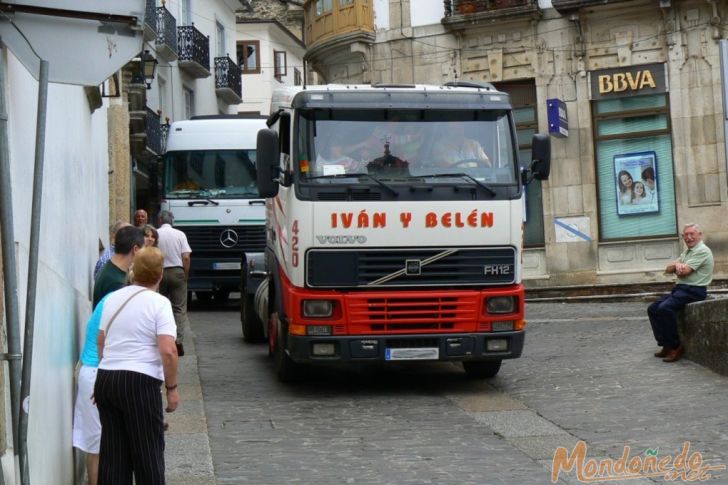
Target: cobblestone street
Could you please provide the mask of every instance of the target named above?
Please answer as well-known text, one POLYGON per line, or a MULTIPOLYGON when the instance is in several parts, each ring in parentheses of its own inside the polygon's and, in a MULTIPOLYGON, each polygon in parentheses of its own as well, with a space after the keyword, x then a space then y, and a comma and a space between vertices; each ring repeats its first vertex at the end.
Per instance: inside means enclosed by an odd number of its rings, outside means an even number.
MULTIPOLYGON (((658 450, 660 456, 677 456, 686 440, 691 444, 690 452, 699 451, 706 465, 728 464, 728 431, 726 424, 727 380, 687 359, 669 365, 651 355, 656 349, 642 303, 578 304, 534 304, 527 306, 528 328, 523 358, 505 362, 497 378, 480 381, 468 379, 458 364, 430 364, 311 370, 298 384, 280 384, 275 378, 264 346, 243 343, 235 301, 223 309, 195 308, 190 312, 215 479, 222 484, 343 483, 551 484, 550 468, 555 449, 561 445, 571 451, 579 439, 587 443, 587 459, 620 458, 626 445, 631 447, 630 456, 645 455, 645 449, 658 450)), ((560 473, 560 483, 579 483, 574 470, 560 473)), ((639 478, 608 483, 660 483, 662 478, 639 478)), ((712 483, 728 483, 728 474, 723 470, 712 472, 712 483)), ((177 446, 172 432, 169 448, 177 446)))

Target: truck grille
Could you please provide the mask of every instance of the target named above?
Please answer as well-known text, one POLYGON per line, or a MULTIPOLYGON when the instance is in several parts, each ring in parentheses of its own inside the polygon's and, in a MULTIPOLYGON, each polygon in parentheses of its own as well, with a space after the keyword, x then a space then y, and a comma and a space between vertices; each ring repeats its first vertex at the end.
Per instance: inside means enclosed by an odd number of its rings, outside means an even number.
POLYGON ((203 253, 207 255, 230 255, 230 253, 251 252, 263 252, 266 244, 265 225, 248 225, 244 226, 176 226, 185 233, 193 253, 203 253), (227 246, 223 245, 223 239, 227 246))
POLYGON ((480 300, 478 291, 448 291, 435 296, 430 295, 392 294, 385 296, 368 293, 353 293, 346 296, 347 311, 350 319, 350 330, 352 334, 367 333, 408 333, 424 331, 431 332, 454 332, 473 331, 478 315, 478 304, 480 300))
POLYGON ((350 250, 318 249, 307 252, 306 274, 308 287, 320 288, 389 287, 464 286, 499 285, 515 283, 515 263, 516 253, 514 247, 500 247, 498 248, 477 248, 455 249, 442 248, 428 249, 416 249, 350 250))

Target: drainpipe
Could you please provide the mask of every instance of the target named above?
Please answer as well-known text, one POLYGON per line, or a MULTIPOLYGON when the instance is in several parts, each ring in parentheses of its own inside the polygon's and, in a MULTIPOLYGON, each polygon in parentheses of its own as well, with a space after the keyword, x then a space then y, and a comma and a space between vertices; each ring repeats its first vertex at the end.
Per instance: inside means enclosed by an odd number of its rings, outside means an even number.
POLYGON ((28 280, 22 376, 20 397, 23 411, 19 417, 19 464, 21 480, 21 485, 29 485, 30 481, 29 477, 27 439, 28 421, 34 334, 34 321, 36 301, 37 276, 39 253, 39 237, 40 229, 46 123, 49 61, 40 60, 36 133, 35 156, 29 253, 28 280))
MULTIPOLYGON (((7 343, 8 353, 3 355, 3 359, 9 361, 10 389, 10 398, 12 419, 13 445, 16 454, 18 449, 18 436, 19 402, 22 367, 20 348, 20 330, 18 304, 18 290, 14 238, 11 177, 10 172, 10 161, 7 130, 8 117, 6 103, 5 59, 0 59, 0 230, 2 242, 2 255, 6 320, 7 343)), ((0 480, 4 476, 0 470, 0 480)))

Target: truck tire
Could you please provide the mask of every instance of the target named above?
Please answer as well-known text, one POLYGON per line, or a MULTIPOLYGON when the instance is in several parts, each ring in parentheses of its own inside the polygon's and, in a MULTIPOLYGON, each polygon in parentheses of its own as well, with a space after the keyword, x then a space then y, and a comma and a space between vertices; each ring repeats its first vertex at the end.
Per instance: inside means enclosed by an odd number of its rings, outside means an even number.
POLYGON ((264 334, 261 322, 254 309, 254 295, 250 294, 243 294, 241 298, 241 323, 244 342, 253 343, 264 341, 264 334))
POLYGON ((215 300, 220 303, 225 302, 228 300, 230 292, 229 290, 224 290, 220 289, 222 290, 217 290, 213 291, 213 295, 215 300))
POLYGON ((473 378, 492 378, 499 372, 501 365, 501 360, 496 361, 465 361, 462 363, 467 376, 473 378))
POLYGON ((196 290, 195 295, 198 301, 205 302, 209 302, 212 298, 212 293, 208 291, 197 291, 196 290))
POLYGON ((289 357, 285 351, 281 335, 282 331, 281 326, 276 313, 270 317, 276 327, 275 334, 273 337, 273 345, 272 354, 274 371, 279 381, 284 383, 296 381, 299 375, 299 370, 297 366, 289 357))

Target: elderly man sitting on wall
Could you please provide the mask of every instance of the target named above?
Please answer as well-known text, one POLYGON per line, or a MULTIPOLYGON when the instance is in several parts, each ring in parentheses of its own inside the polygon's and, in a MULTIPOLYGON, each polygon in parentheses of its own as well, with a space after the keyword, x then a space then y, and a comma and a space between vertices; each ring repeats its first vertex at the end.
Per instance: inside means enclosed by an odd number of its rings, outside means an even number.
POLYGON ((677 275, 677 283, 669 294, 664 295, 648 307, 648 314, 655 339, 662 349, 653 355, 659 358, 663 358, 663 362, 674 362, 680 359, 684 353, 684 349, 680 342, 677 327, 677 313, 689 303, 705 300, 707 293, 707 287, 711 283, 714 264, 712 252, 702 241, 703 234, 697 224, 691 223, 684 226, 682 237, 687 247, 681 254, 678 260, 671 263, 666 267, 665 273, 677 275))

